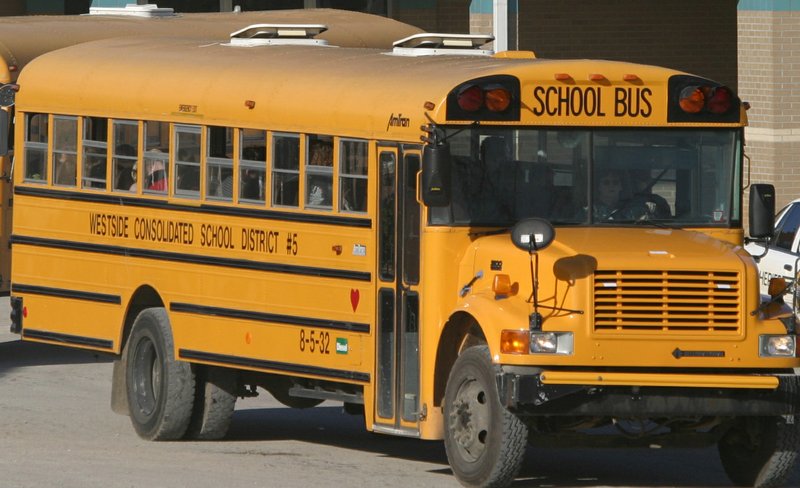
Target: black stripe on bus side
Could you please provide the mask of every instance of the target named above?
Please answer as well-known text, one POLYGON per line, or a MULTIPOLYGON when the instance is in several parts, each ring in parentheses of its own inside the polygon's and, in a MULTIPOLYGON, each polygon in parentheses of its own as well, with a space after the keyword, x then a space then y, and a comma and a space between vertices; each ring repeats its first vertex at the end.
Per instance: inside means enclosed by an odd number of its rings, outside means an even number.
POLYGON ((182 253, 150 250, 135 248, 50 239, 27 236, 12 235, 10 239, 12 244, 18 244, 97 253, 145 258, 168 261, 209 265, 216 266, 310 276, 352 280, 369 282, 371 278, 370 272, 365 272, 273 263, 260 262, 242 259, 223 258, 182 253))
POLYGON ((251 320, 255 321, 287 324, 342 331, 368 333, 370 329, 370 324, 357 323, 288 315, 215 307, 173 302, 169 305, 171 311, 213 316, 251 320))
POLYGON ((111 350, 113 349, 113 341, 89 337, 66 334, 23 328, 22 332, 22 336, 27 338, 51 341, 67 344, 87 346, 111 350))
POLYGON ((20 293, 41 295, 75 299, 96 302, 116 304, 121 304, 121 297, 118 295, 105 294, 65 289, 15 283, 11 285, 13 293, 20 293))
POLYGON ((367 383, 370 381, 370 375, 366 373, 303 365, 228 355, 218 354, 200 351, 184 349, 179 349, 179 356, 184 359, 192 359, 232 365, 249 367, 261 369, 275 370, 284 372, 320 376, 340 380, 340 379, 357 381, 367 383))
POLYGON ((115 205, 158 209, 163 210, 246 217, 252 217, 260 219, 270 219, 283 221, 363 228, 372 228, 372 222, 370 218, 349 217, 334 215, 320 215, 236 207, 220 206, 211 204, 191 205, 178 204, 159 199, 152 199, 94 193, 87 193, 21 186, 17 186, 14 190, 14 194, 29 196, 115 205))

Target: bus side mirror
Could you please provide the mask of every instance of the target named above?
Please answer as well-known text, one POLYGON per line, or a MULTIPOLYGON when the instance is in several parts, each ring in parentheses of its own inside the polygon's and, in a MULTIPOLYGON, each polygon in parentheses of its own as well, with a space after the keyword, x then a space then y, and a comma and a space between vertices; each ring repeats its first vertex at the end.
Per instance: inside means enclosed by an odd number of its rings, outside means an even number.
POLYGON ((773 185, 767 184, 754 184, 750 187, 749 210, 749 234, 751 238, 762 239, 770 237, 774 231, 775 209, 775 189, 773 185))
POLYGON ((8 154, 10 145, 9 142, 9 138, 10 134, 9 129, 10 116, 9 112, 4 110, 0 110, 0 156, 5 156, 8 154))
POLYGON ((425 145, 423 150, 422 173, 422 200, 425 205, 431 207, 441 207, 449 205, 450 201, 451 173, 451 160, 449 143, 434 143, 425 145))
POLYGON ((550 245, 555 238, 555 230, 551 223, 543 218, 532 217, 519 221, 511 230, 511 239, 513 244, 519 249, 533 253, 533 252, 544 249, 550 245))

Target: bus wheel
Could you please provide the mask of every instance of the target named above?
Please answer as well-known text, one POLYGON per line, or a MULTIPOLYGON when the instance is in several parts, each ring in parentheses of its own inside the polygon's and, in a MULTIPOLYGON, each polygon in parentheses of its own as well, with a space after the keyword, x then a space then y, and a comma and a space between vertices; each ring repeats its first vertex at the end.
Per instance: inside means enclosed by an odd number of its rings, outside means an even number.
POLYGON ((792 472, 800 445, 800 431, 792 416, 788 416, 794 423, 788 423, 785 417, 745 417, 737 419, 735 423, 719 441, 718 448, 723 467, 732 482, 739 486, 770 487, 782 485, 792 472))
POLYGON ((214 440, 223 438, 228 431, 235 407, 237 387, 237 375, 232 371, 220 368, 198 365, 194 365, 193 369, 195 373, 195 399, 190 422, 184 438, 196 440, 214 440))
POLYGON ((173 340, 167 312, 162 308, 149 308, 140 312, 135 321, 129 338, 126 377, 128 406, 132 423, 139 436, 148 440, 176 440, 183 436, 189 423, 194 399, 194 377, 189 363, 175 360, 173 340))
POLYGON ((447 382, 444 401, 445 446, 449 463, 457 479, 466 486, 489 487, 507 486, 513 481, 521 466, 526 448, 527 428, 523 422, 500 404, 495 377, 496 371, 491 362, 488 347, 480 346, 467 349, 456 360, 447 382))

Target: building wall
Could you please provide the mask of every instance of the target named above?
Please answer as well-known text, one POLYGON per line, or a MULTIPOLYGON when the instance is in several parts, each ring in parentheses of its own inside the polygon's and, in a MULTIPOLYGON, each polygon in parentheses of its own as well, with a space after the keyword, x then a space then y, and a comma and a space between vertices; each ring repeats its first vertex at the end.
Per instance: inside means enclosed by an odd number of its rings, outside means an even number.
POLYGON ((747 153, 751 159, 751 175, 754 182, 775 183, 779 208, 793 199, 800 197, 800 92, 797 88, 800 81, 800 6, 795 2, 783 2, 764 0, 740 0, 738 22, 739 92, 742 99, 750 102, 752 108, 747 112, 750 124, 746 131, 747 153))
POLYGON ((737 76, 737 55, 736 0, 669 0, 612 0, 598 1, 576 0, 524 0, 519 2, 519 49, 534 51, 541 58, 591 58, 627 61, 664 66, 707 77, 736 88, 737 76))
POLYGON ((26 4, 25 0, 5 0, 0 3, 0 16, 11 16, 24 15, 26 12, 26 4))
POLYGON ((396 20, 410 24, 429 32, 448 33, 467 33, 470 29, 470 0, 394 0, 391 17, 396 20))

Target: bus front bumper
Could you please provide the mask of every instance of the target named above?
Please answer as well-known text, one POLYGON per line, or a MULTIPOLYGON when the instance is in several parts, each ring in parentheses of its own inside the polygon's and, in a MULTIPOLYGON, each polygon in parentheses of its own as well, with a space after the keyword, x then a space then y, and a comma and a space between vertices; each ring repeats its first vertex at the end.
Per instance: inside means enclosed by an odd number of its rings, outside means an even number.
POLYGON ((622 417, 727 416, 766 416, 795 414, 795 406, 799 401, 800 379, 795 374, 712 374, 561 371, 549 371, 538 369, 527 372, 516 368, 504 368, 497 378, 501 403, 519 415, 609 416, 622 417))

